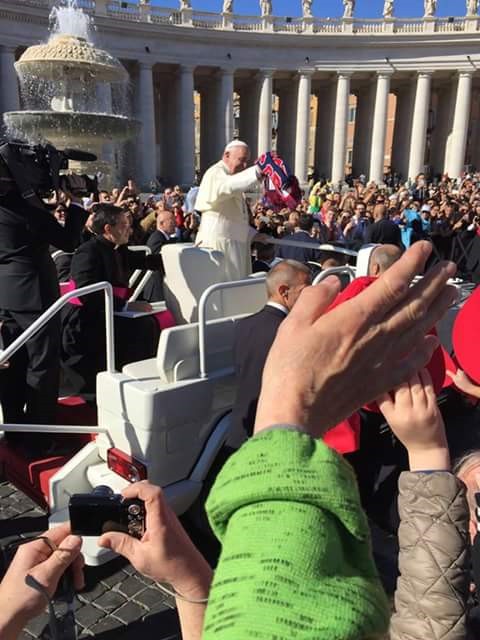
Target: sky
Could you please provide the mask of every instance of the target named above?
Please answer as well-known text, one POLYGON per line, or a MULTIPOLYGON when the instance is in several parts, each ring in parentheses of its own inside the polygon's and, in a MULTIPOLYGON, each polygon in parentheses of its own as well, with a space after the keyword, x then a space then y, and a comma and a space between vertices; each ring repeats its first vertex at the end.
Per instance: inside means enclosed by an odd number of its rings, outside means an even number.
MULTIPOLYGON (((315 16, 324 17, 328 16, 333 17, 342 15, 343 11, 342 0, 313 0, 313 12, 315 16)), ((368 18, 381 17, 383 8, 383 0, 356 0, 355 17, 368 18)), ((395 7, 394 14, 399 17, 415 17, 423 15, 423 0, 395 0, 395 7)), ((437 16, 463 16, 466 12, 466 0, 438 0, 437 16)), ((272 0, 274 15, 283 16, 296 16, 301 14, 301 0, 272 0)), ((259 0, 234 0, 234 12, 238 14, 259 15, 259 0)), ((222 4, 222 0, 190 0, 194 9, 209 11, 220 11, 222 4)), ((151 0, 152 4, 169 7, 178 7, 178 0, 151 0)))

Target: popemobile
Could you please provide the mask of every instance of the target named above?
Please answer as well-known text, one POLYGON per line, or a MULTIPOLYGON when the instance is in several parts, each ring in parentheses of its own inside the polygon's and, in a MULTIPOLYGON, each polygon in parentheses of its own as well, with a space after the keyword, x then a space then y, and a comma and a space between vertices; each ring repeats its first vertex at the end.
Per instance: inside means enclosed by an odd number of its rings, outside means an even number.
MULTIPOLYGON (((235 396, 235 378, 233 351, 235 325, 241 317, 260 311, 266 301, 265 275, 232 282, 221 282, 223 253, 187 244, 174 244, 163 248, 165 300, 154 305, 156 311, 167 310, 174 316, 175 325, 161 331, 156 358, 132 363, 117 372, 114 357, 113 293, 110 283, 103 282, 65 293, 41 318, 0 354, 0 365, 8 365, 8 359, 37 331, 70 300, 100 291, 104 292, 106 309, 107 369, 97 375, 96 401, 98 409, 97 424, 69 425, 3 425, 3 431, 49 433, 68 439, 68 453, 39 459, 29 459, 5 441, 0 445, 0 458, 4 476, 48 511, 50 526, 67 520, 70 496, 77 493, 91 493, 96 486, 107 486, 119 494, 129 483, 145 479, 162 487, 169 502, 177 514, 182 514, 204 498, 201 491, 209 486, 224 447, 239 447, 244 436, 231 430, 230 415, 235 396)), ((444 347, 451 352, 451 329, 455 315, 472 288, 466 283, 456 282, 461 292, 461 301, 451 309, 438 329, 444 347)), ((87 564, 100 564, 112 558, 112 552, 98 548, 95 537, 85 537, 83 551, 87 564)), ((84 398, 77 396, 58 400, 66 414, 88 415, 84 398)), ((355 268, 346 266, 319 272, 314 285, 332 273, 344 273, 350 281, 355 275, 355 268)), ((371 248, 360 250, 357 262, 357 275, 366 275, 371 248)), ((131 296, 136 298, 147 281, 147 275, 131 296)), ((322 249, 338 252, 339 248, 322 245, 322 249)))

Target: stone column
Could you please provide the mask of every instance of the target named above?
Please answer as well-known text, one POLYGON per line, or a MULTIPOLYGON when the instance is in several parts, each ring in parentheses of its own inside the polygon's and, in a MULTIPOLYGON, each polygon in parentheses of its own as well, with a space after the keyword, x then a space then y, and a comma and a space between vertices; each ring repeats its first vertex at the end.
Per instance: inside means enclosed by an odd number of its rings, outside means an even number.
POLYGON ((335 114, 336 86, 332 81, 331 83, 318 89, 317 94, 318 103, 317 106, 317 116, 315 140, 315 155, 314 166, 320 176, 327 178, 331 175, 332 161, 333 137, 333 126, 335 114))
POLYGON ((307 180, 308 155, 309 145, 310 121, 311 85, 311 77, 314 70, 300 70, 298 82, 297 100, 296 123, 295 156, 294 172, 301 184, 306 184, 307 180))
POLYGON ((390 73, 380 72, 377 77, 376 91, 372 135, 370 164, 369 179, 379 183, 383 183, 384 174, 385 146, 387 125, 388 103, 390 88, 390 73))
POLYGON ((335 184, 342 182, 345 176, 346 151, 347 139, 348 114, 351 73, 339 72, 337 82, 336 105, 335 111, 332 167, 331 180, 335 184))
POLYGON ((234 73, 232 69, 220 69, 218 76, 217 107, 217 131, 215 143, 217 153, 215 154, 220 158, 226 144, 232 140, 234 127, 233 112, 234 73))
POLYGON ((472 72, 468 71, 459 72, 454 113, 451 139, 446 170, 450 178, 458 178, 463 173, 464 168, 471 107, 472 85, 472 72))
POLYGON ((273 70, 269 69, 263 69, 259 71, 260 89, 258 115, 258 155, 266 152, 270 150, 272 145, 272 101, 273 79, 273 70))
POLYGON ((297 111, 297 93, 294 87, 290 86, 287 88, 283 88, 278 92, 279 98, 279 115, 278 130, 277 149, 278 153, 287 163, 292 168, 295 162, 295 132, 296 124, 292 115, 297 111))
POLYGON ((413 117, 413 111, 415 96, 415 87, 412 81, 407 85, 398 87, 395 92, 397 100, 396 104, 391 163, 393 170, 399 173, 404 181, 407 179, 411 136, 411 125, 413 117))
POLYGON ((436 85, 432 90, 432 95, 431 108, 434 114, 434 128, 432 132, 431 149, 431 163, 433 174, 445 173, 448 155, 448 150, 451 145, 451 136, 453 121, 455 91, 453 85, 453 80, 449 79, 444 83, 435 83, 436 85))
POLYGON ((246 82, 240 89, 240 124, 239 128, 240 138, 249 145, 251 156, 253 160, 259 155, 258 150, 258 136, 259 132, 258 121, 259 85, 257 77, 246 82))
POLYGON ((352 162, 352 169, 355 176, 363 175, 368 177, 370 169, 371 147, 373 124, 373 119, 375 107, 376 85, 372 78, 369 78, 366 83, 360 87, 356 92, 357 102, 353 145, 352 162))
POLYGON ((431 77, 431 72, 420 72, 418 75, 416 88, 411 135, 408 171, 408 178, 414 179, 419 173, 424 172, 426 139, 430 101, 431 77))
POLYGON ((216 156, 216 150, 212 144, 215 137, 218 124, 215 117, 215 88, 212 79, 208 79, 202 86, 200 92, 201 97, 200 108, 200 169, 203 174, 220 156, 216 156))
POLYGON ((194 113, 194 87, 193 66, 180 66, 178 77, 178 123, 177 136, 178 144, 177 148, 178 158, 176 174, 180 183, 187 186, 193 182, 195 175, 195 136, 194 113))
POLYGON ((0 74, 2 90, 0 96, 1 112, 14 111, 19 110, 20 106, 19 89, 18 81, 14 66, 15 60, 15 48, 5 45, 0 47, 0 74))
POLYGON ((148 187, 149 183, 156 178, 156 144, 154 97, 154 93, 152 64, 140 61, 139 64, 136 101, 137 107, 136 111, 141 124, 141 129, 138 138, 137 155, 138 165, 138 178, 140 187, 148 187))

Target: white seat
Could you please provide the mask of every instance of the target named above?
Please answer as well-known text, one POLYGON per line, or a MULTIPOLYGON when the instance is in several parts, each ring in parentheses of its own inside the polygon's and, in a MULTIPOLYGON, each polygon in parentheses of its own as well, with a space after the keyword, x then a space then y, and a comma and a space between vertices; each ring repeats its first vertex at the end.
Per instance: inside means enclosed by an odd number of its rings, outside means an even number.
POLYGON ((162 246, 162 257, 165 271, 164 284, 164 293, 167 307, 173 314, 178 324, 183 324, 198 321, 198 303, 202 294, 209 286, 223 281, 223 254, 217 251, 196 247, 192 244, 179 243, 162 246))
MULTIPOLYGON (((198 322, 188 325, 182 325, 164 330, 161 334, 156 358, 129 364, 123 368, 123 373, 135 379, 144 381, 158 379, 164 383, 174 383, 199 377, 200 372, 199 361, 199 341, 198 322)), ((224 373, 234 369, 233 350, 235 325, 241 316, 213 320, 207 323, 205 335, 206 339, 206 352, 207 372, 212 373, 217 372, 224 373)))
MULTIPOLYGON (((198 304, 202 294, 210 286, 224 281, 223 273, 223 254, 217 251, 196 247, 191 244, 173 244, 162 247, 162 256, 165 270, 164 289, 166 304, 179 324, 191 323, 198 321, 198 304)), ((207 317, 211 319, 256 312, 265 305, 267 298, 266 290, 263 280, 259 280, 258 286, 222 290, 212 295, 207 305, 207 317)))

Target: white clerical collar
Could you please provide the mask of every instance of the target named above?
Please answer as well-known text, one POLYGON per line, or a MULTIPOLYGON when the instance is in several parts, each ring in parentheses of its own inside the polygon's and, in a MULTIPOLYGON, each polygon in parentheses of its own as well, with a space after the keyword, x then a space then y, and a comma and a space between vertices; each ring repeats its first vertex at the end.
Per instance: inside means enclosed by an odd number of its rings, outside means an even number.
POLYGON ((277 309, 281 311, 286 315, 288 315, 289 311, 284 305, 272 301, 268 301, 266 306, 270 306, 277 309))

